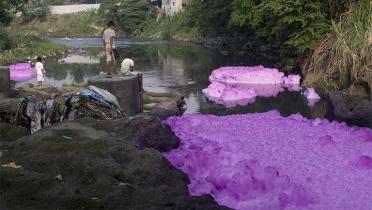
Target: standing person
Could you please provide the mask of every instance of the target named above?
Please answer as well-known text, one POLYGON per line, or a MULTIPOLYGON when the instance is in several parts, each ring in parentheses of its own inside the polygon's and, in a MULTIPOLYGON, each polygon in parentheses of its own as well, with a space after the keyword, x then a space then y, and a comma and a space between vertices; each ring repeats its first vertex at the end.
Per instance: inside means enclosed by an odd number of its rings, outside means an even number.
POLYGON ((37 61, 39 61, 35 64, 35 68, 37 72, 37 74, 38 86, 42 86, 45 81, 45 71, 44 66, 42 62, 42 58, 41 57, 37 57, 37 61))
POLYGON ((115 25, 113 21, 109 21, 108 23, 108 27, 103 33, 103 44, 105 49, 106 55, 106 60, 108 69, 110 69, 109 66, 111 61, 112 67, 112 71, 108 70, 108 75, 112 74, 110 73, 116 74, 116 70, 117 60, 119 59, 119 55, 116 49, 115 40, 116 35, 114 29, 115 25))

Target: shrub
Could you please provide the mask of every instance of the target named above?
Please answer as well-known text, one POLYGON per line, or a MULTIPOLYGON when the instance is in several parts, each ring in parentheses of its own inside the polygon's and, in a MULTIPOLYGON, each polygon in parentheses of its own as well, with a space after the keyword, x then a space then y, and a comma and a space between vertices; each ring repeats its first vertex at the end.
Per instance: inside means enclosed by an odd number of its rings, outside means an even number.
POLYGON ((146 0, 107 0, 102 3, 99 13, 105 18, 106 22, 109 20, 113 20, 120 25, 125 34, 130 36, 142 33, 144 27, 148 20, 154 20, 156 17, 156 7, 146 0))
POLYGON ((372 16, 372 3, 368 0, 361 0, 360 3, 354 5, 347 14, 341 21, 332 25, 332 31, 323 40, 320 45, 315 51, 312 56, 307 71, 308 75, 324 75, 326 88, 343 89, 348 87, 353 82, 361 79, 362 80, 367 81, 372 85, 372 16))
POLYGON ((6 29, 0 24, 0 51, 2 51, 10 49, 12 46, 12 42, 8 33, 6 29))
POLYGON ((273 0, 265 0, 261 1, 249 0, 235 0, 233 4, 233 11, 231 17, 231 24, 240 27, 251 27, 255 33, 257 35, 264 38, 269 41, 278 41, 283 44, 284 47, 291 47, 297 50, 301 54, 310 49, 314 48, 321 38, 323 34, 329 30, 329 23, 326 18, 326 16, 321 10, 321 5, 319 0, 310 1, 304 0, 285 0, 281 1, 273 0))
POLYGON ((26 4, 22 9, 22 18, 23 22, 29 22, 35 19, 43 20, 47 20, 46 19, 49 13, 49 9, 44 3, 38 2, 39 3, 31 4, 26 4))

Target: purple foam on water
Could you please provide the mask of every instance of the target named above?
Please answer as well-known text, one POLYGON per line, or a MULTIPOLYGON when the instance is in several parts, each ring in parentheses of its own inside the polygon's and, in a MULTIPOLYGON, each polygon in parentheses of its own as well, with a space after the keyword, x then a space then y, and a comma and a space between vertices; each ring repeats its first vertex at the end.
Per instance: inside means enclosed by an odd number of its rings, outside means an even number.
POLYGON ((212 82, 216 81, 231 84, 237 84, 235 83, 242 84, 282 84, 284 79, 284 73, 283 73, 276 69, 266 68, 262 66, 258 66, 254 67, 224 67, 214 70, 209 78, 210 81, 212 82))
POLYGON ((14 81, 26 81, 31 79, 35 77, 36 75, 36 70, 32 68, 30 63, 17 63, 19 64, 14 64, 9 66, 10 75, 10 79, 14 81))
POLYGON ((301 76, 299 75, 288 75, 288 76, 284 78, 284 84, 287 85, 300 85, 301 76))
POLYGON ((304 92, 304 96, 305 95, 307 99, 320 99, 320 97, 316 92, 314 88, 309 88, 304 92))
POLYGON ((296 92, 301 90, 300 81, 301 80, 301 76, 299 75, 288 75, 288 76, 284 78, 284 84, 283 86, 287 88, 288 91, 296 91, 296 92))
POLYGON ((316 92, 314 88, 307 88, 305 92, 304 93, 304 94, 308 101, 308 105, 311 107, 313 107, 320 99, 320 97, 316 92))
POLYGON ((212 194, 218 203, 236 209, 330 209, 370 209, 372 201, 372 138, 372 130, 367 128, 349 127, 344 123, 332 122, 323 119, 309 120, 297 114, 285 118, 275 111, 265 113, 249 114, 218 117, 218 116, 195 114, 168 118, 166 122, 181 140, 180 148, 163 154, 173 165, 187 173, 190 178, 189 190, 192 195, 212 194))
POLYGON ((255 67, 224 67, 214 70, 209 78, 211 83, 207 88, 203 90, 204 95, 218 104, 221 104, 229 108, 239 105, 246 105, 255 102, 255 98, 258 96, 265 97, 275 97, 286 88, 291 91, 300 91, 300 81, 301 77, 298 75, 289 75, 287 78, 283 73, 276 69, 266 68, 262 66, 257 66, 255 67))
POLYGON ((327 135, 325 136, 320 137, 318 143, 319 141, 319 144, 324 146, 327 145, 331 145, 335 143, 332 138, 331 136, 327 135))
POLYGON ((355 164, 356 167, 360 169, 372 169, 372 158, 369 156, 360 156, 357 160, 355 164))

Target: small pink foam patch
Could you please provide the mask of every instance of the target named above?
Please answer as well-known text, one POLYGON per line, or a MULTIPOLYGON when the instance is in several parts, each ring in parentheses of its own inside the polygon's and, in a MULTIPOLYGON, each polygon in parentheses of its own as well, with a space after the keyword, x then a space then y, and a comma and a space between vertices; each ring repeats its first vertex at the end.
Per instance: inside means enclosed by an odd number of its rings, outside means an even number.
POLYGON ((265 97, 275 97, 286 88, 291 91, 300 91, 300 81, 301 77, 298 75, 289 75, 287 78, 283 73, 276 69, 268 68, 261 66, 257 66, 255 67, 224 67, 214 70, 209 78, 211 83, 203 92, 209 99, 219 104, 221 104, 229 108, 239 105, 246 105, 255 102, 255 98, 258 96, 265 97))
POLYGON ((24 81, 29 80, 35 77, 36 75, 36 70, 32 68, 30 63, 17 63, 19 64, 14 64, 9 66, 10 74, 10 79, 14 81, 24 81))
POLYGON ((304 94, 308 101, 308 105, 311 107, 313 107, 320 99, 321 98, 317 93, 314 88, 307 88, 307 89, 304 93, 304 94))
POLYGON ((314 120, 307 119, 298 114, 287 117, 283 117, 275 111, 264 113, 224 116, 202 115, 196 114, 170 118, 165 121, 182 141, 179 149, 163 154, 173 165, 187 173, 190 178, 189 190, 192 195, 198 195, 209 194, 213 195, 218 203, 237 210, 254 209, 317 209, 321 210, 356 209, 366 210, 371 208, 372 198, 372 130, 367 128, 349 127, 344 123, 332 122, 320 119, 314 120))

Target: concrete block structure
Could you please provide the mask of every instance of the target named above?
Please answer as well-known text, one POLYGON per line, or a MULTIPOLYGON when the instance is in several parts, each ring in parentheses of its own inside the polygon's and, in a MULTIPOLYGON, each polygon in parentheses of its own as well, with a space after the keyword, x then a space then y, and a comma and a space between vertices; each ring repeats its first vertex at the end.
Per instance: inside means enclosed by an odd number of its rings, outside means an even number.
POLYGON ((114 76, 111 78, 107 78, 103 76, 98 77, 89 79, 88 82, 89 85, 93 85, 99 88, 104 89, 116 96, 122 111, 128 116, 132 116, 141 112, 142 112, 143 98, 142 87, 140 87, 137 76, 114 76))

